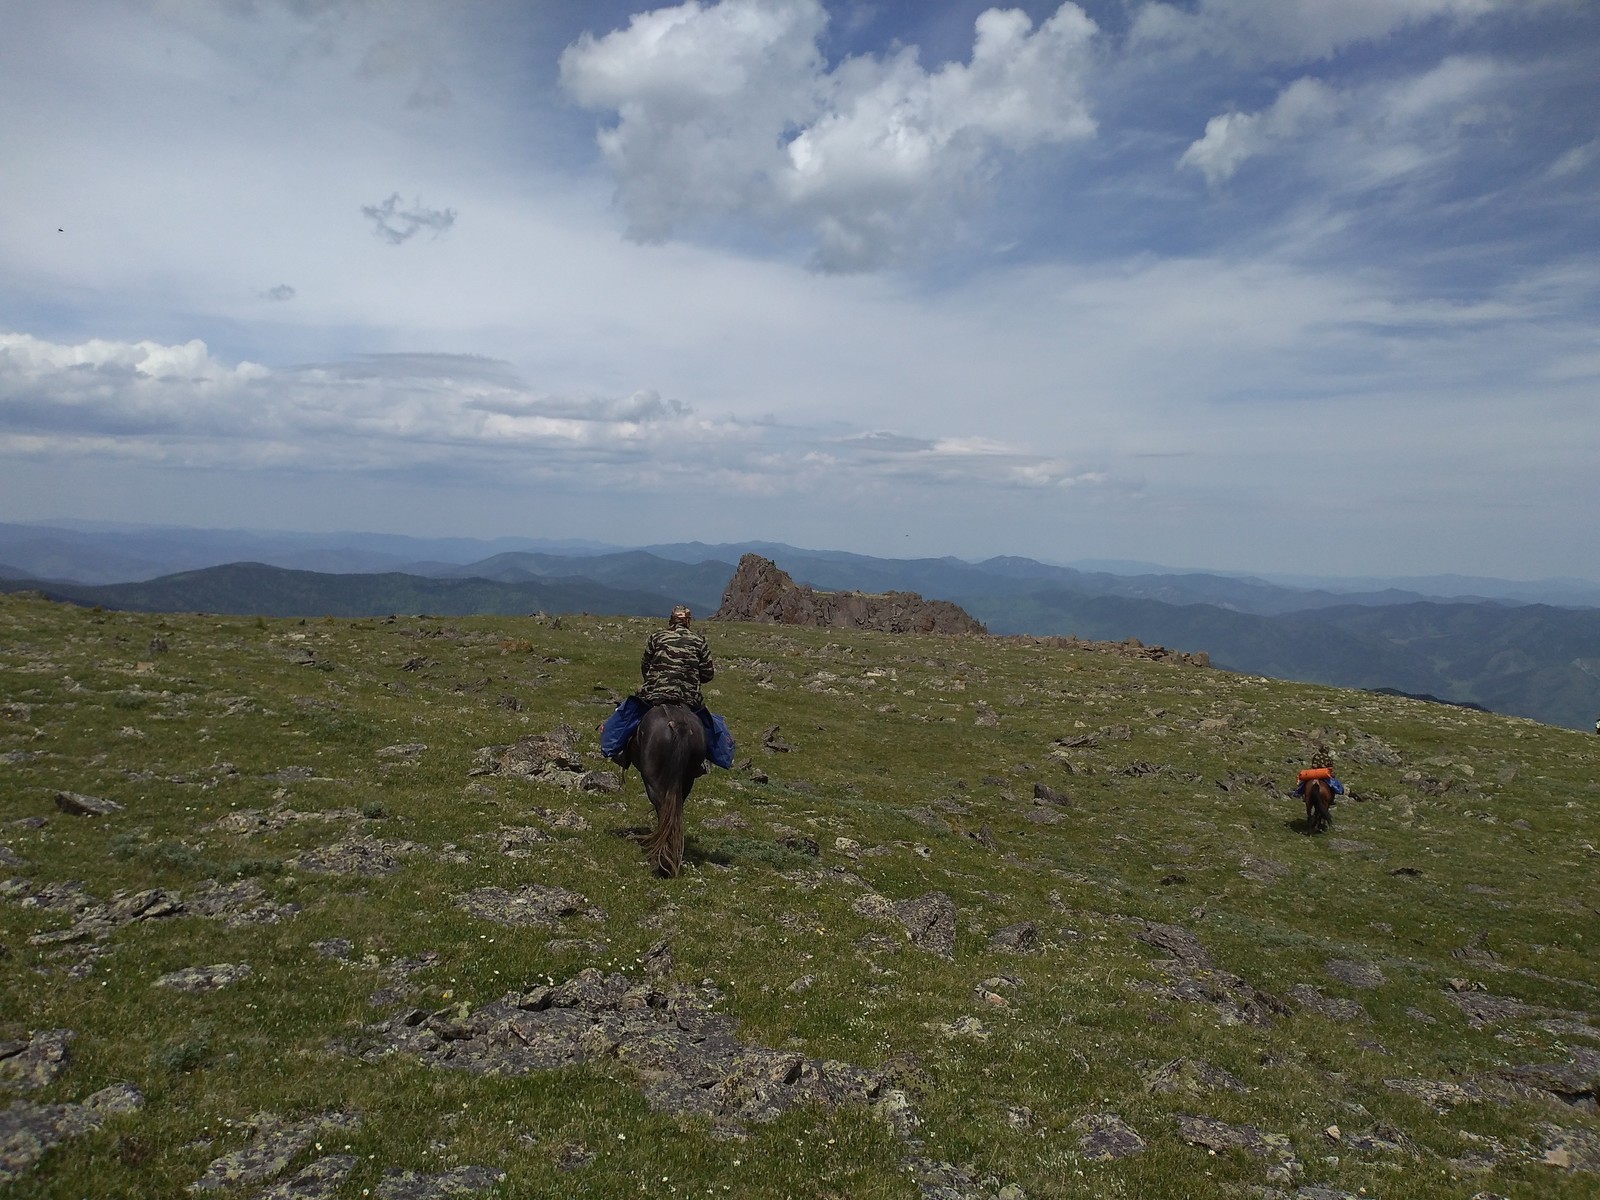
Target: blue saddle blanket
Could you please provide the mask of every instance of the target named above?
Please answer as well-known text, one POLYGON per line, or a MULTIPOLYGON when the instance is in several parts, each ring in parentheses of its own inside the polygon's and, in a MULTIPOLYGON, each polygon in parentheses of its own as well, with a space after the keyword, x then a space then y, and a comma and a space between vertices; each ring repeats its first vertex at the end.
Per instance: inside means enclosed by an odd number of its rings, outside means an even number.
MULTIPOLYGON (((604 723, 600 738, 601 752, 605 757, 612 758, 627 744, 650 705, 636 696, 631 695, 622 701, 604 723)), ((703 706, 695 710, 705 728, 707 745, 707 756, 714 765, 724 768, 733 767, 736 744, 723 718, 703 706)))
MULTIPOLYGON (((1337 796, 1345 795, 1345 787, 1337 777, 1330 777, 1327 781, 1333 794, 1337 796)), ((1292 793, 1298 797, 1304 797, 1305 781, 1298 781, 1292 793)))

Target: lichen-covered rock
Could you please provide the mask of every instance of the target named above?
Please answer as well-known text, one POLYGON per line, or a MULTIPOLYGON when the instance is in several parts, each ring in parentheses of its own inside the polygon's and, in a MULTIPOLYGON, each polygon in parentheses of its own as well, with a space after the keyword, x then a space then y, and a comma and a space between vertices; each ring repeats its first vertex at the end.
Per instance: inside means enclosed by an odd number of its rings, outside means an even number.
POLYGON ((1229 1072, 1204 1061, 1179 1056, 1148 1073, 1144 1078, 1150 1092, 1160 1094, 1198 1096, 1217 1090, 1242 1093, 1247 1090, 1243 1082, 1229 1072))
POLYGON ((232 964, 221 963, 204 966, 197 966, 185 968, 163 975, 156 980, 154 985, 188 993, 201 993, 219 990, 253 974, 253 968, 247 963, 232 964))
POLYGON ((68 791, 57 791, 54 800, 57 808, 63 812, 73 815, 94 817, 112 814, 124 810, 124 806, 118 802, 68 791))
POLYGON ((76 1035, 66 1028, 37 1031, 26 1042, 14 1041, 0 1043, 0 1085, 10 1085, 23 1090, 37 1090, 54 1081, 69 1065, 67 1042, 76 1035))
POLYGON ((314 1161, 291 1177, 277 1182, 256 1194, 254 1200, 331 1200, 338 1195, 340 1186, 350 1175, 359 1161, 355 1155, 327 1155, 314 1161))
POLYGON ((1178 1113, 1174 1117, 1181 1138, 1185 1141, 1220 1153, 1233 1149, 1239 1149, 1259 1158, 1292 1158, 1292 1145, 1286 1136, 1263 1131, 1250 1124, 1231 1125, 1215 1118, 1201 1115, 1178 1113))
POLYGON ((479 1165, 465 1165, 434 1174, 391 1168, 385 1171, 377 1187, 378 1200, 444 1200, 449 1197, 476 1194, 489 1190, 506 1177, 506 1171, 479 1165))
POLYGON ((82 1103, 39 1105, 18 1101, 0 1113, 0 1183, 13 1182, 29 1173, 49 1149, 65 1140, 97 1129, 110 1116, 138 1111, 145 1104, 142 1094, 131 1084, 119 1083, 95 1093, 82 1103))
POLYGON ((991 935, 988 942, 989 951, 1016 953, 1030 953, 1038 950, 1041 944, 1037 924, 1032 921, 1025 921, 1001 928, 991 935))
POLYGON ((873 919, 897 921, 914 945, 945 958, 953 958, 956 926, 956 909, 949 896, 942 892, 932 892, 921 897, 895 902, 874 893, 856 899, 853 906, 855 912, 873 919))
POLYGON ((272 1180, 284 1172, 296 1156, 326 1131, 348 1131, 360 1126, 360 1117, 354 1113, 328 1112, 287 1124, 274 1114, 258 1114, 250 1123, 256 1135, 249 1145, 213 1160, 199 1179, 189 1186, 189 1192, 199 1193, 272 1180))
POLYGON ((400 855, 425 852, 429 847, 409 841, 392 841, 362 836, 356 836, 329 845, 305 851, 288 863, 295 868, 318 874, 335 874, 376 877, 392 874, 401 868, 400 855))
POLYGON ((884 1090, 885 1076, 841 1062, 808 1058, 796 1052, 749 1045, 734 1037, 735 1021, 713 1009, 713 995, 705 989, 663 985, 588 968, 560 984, 507 995, 468 1013, 411 1009, 335 1043, 335 1049, 374 1063, 395 1053, 413 1057, 431 1066, 486 1075, 517 1076, 584 1063, 615 1062, 633 1075, 653 1109, 705 1116, 721 1127, 767 1122, 798 1104, 871 1106, 884 1090))
POLYGON ((1341 1022, 1370 1021, 1370 1016, 1362 1005, 1355 1001, 1346 998, 1326 996, 1319 987, 1309 984, 1296 984, 1289 989, 1287 995, 1303 1011, 1314 1013, 1341 1022))
POLYGON ((1145 1141, 1115 1113, 1092 1113, 1079 1118, 1072 1123, 1072 1128, 1080 1134, 1077 1143, 1079 1152, 1092 1161, 1112 1161, 1133 1156, 1145 1150, 1145 1141))
POLYGON ((605 921, 605 911, 577 892, 554 886, 527 884, 513 893, 498 887, 484 887, 454 897, 456 905, 471 915, 503 925, 549 927, 557 925, 562 919, 575 916, 594 921, 605 921))

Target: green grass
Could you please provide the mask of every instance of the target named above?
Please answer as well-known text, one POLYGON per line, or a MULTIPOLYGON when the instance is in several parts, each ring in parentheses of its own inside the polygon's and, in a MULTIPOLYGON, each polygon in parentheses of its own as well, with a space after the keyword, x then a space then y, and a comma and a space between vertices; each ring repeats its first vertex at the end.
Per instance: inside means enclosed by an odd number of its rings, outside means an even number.
POLYGON ((1352 692, 1007 641, 706 624, 721 671, 707 694, 767 781, 738 768, 702 779, 689 803, 687 871, 674 881, 652 879, 629 832, 650 817, 635 773, 617 798, 473 771, 477 749, 572 724, 593 767, 609 690, 628 690, 650 622, 609 618, 292 620, 99 612, 0 597, 0 844, 25 862, 0 873, 35 887, 78 879, 94 897, 247 878, 294 915, 237 927, 193 915, 134 923, 111 932, 87 974, 34 936, 70 926, 69 913, 0 900, 0 1042, 52 1027, 74 1029, 70 1068, 30 1101, 67 1104, 124 1079, 146 1094, 146 1107, 53 1148, 8 1196, 178 1196, 265 1111, 291 1121, 335 1109, 361 1113, 361 1127, 334 1135, 361 1163, 338 1195, 373 1193, 383 1170, 481 1163, 508 1172, 494 1195, 915 1197, 907 1145, 878 1113, 802 1107, 730 1141, 697 1119, 652 1111, 626 1069, 596 1065, 508 1080, 432 1070, 396 1054, 370 1066, 329 1048, 394 1010, 367 1003, 396 961, 438 955, 409 978, 419 1008, 471 1007, 591 967, 637 974, 645 951, 668 939, 677 984, 713 983, 743 1042, 892 1071, 915 1105, 924 1158, 963 1165, 986 1195, 1239 1197, 1268 1184, 1271 1161, 1184 1144, 1174 1114, 1198 1113, 1288 1136, 1306 1184, 1390 1197, 1592 1196, 1597 1176, 1540 1163, 1542 1121, 1600 1136, 1595 1115, 1531 1098, 1434 1111, 1384 1080, 1465 1081, 1599 1044, 1522 1018, 1474 1028, 1449 996, 1455 979, 1503 997, 1600 1016, 1595 879, 1600 738, 1518 720, 1352 692), (1184 926, 1221 969, 1280 999, 1299 983, 1363 1005, 1369 1020, 1345 1023, 1299 1009, 1262 1027, 1223 1024, 1212 1005, 1161 998, 1163 953, 1134 939, 1141 919, 1184 926), (550 929, 509 929, 469 917, 450 898, 473 888, 531 883, 575 889, 607 913, 550 929), (1286 789, 1320 737, 1358 799, 1338 805, 1331 835, 1307 837, 1299 803, 1240 777, 1262 776, 1286 789), (940 890, 958 910, 953 959, 926 953, 855 903, 870 891, 897 902, 940 890), (380 878, 312 874, 291 865, 300 853, 355 835, 424 845, 380 878), (1147 1073, 1181 1055, 1226 1068, 1250 1089, 1188 1097, 1150 1092, 1147 1073), (1074 1121, 1114 1111, 1146 1140, 1143 1154, 1104 1164, 1083 1157, 1074 1121), (253 975, 213 994, 154 988, 167 971, 222 962, 249 962, 253 975), (1420 1156, 1354 1150, 1329 1140, 1385 1121, 1406 1132, 1420 1156), (53 806, 57 790, 106 797, 126 807, 105 818, 73 818, 53 806), (1020 956, 988 949, 995 930, 1033 920, 1043 949, 1020 956), (498 853, 498 830, 533 825, 551 834, 524 858, 498 853), (228 833, 217 821, 284 808, 301 816, 260 833, 228 833), (1521 1151, 1477 1172, 1457 1162, 1486 1137, 1521 1151), (1384 982, 1360 989, 1328 974, 1330 959, 1373 965, 1384 982), (1059 810, 1034 804, 1036 782, 1070 798, 1059 810), (343 963, 312 946, 338 937, 353 944, 343 963), (1480 938, 1495 960, 1458 956, 1480 938), (770 726, 789 752, 762 749, 770 726))

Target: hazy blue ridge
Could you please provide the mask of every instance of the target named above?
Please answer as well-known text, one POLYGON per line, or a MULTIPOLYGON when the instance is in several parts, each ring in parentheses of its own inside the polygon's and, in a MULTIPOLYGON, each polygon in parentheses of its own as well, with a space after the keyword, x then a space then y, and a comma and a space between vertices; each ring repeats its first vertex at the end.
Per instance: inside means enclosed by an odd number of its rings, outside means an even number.
POLYGON ((171 575, 150 581, 110 585, 85 585, 20 581, 0 584, 0 591, 38 590, 51 599, 123 610, 151 612, 213 612, 237 615, 307 617, 369 617, 393 614, 474 615, 523 615, 534 611, 646 616, 659 613, 663 603, 657 594, 611 587, 581 579, 510 583, 478 579, 435 579, 398 573, 332 574, 294 570, 253 563, 240 563, 171 575))
POLYGON ((733 562, 710 560, 692 563, 668 559, 640 550, 596 555, 577 560, 567 556, 517 550, 466 565, 430 564, 427 571, 419 563, 413 570, 443 578, 479 578, 511 583, 544 580, 579 579, 624 589, 649 591, 662 597, 666 603, 687 603, 694 611, 708 615, 720 605, 722 595, 735 569, 733 562))

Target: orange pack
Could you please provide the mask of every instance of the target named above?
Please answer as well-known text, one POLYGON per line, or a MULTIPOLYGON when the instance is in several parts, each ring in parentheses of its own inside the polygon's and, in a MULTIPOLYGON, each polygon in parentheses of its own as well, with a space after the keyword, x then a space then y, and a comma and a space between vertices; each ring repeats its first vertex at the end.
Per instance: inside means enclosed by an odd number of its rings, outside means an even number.
POLYGON ((1320 779, 1327 780, 1332 778, 1332 769, 1327 767, 1320 767, 1300 770, 1298 774, 1298 781, 1302 783, 1312 779, 1320 779))

